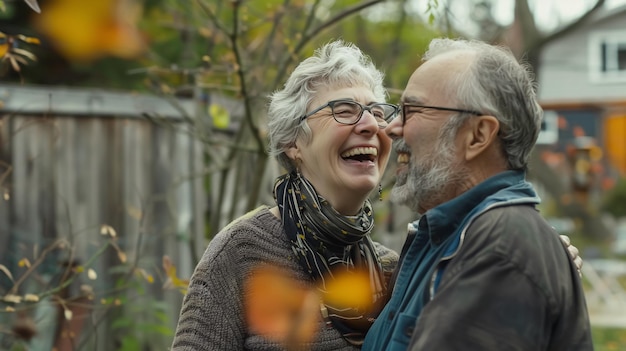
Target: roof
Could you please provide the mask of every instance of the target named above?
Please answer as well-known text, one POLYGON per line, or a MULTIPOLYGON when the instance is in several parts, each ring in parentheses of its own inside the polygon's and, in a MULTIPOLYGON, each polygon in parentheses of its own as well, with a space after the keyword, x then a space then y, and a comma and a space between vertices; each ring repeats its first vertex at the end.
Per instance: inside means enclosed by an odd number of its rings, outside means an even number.
MULTIPOLYGON (((196 115, 196 108, 201 108, 200 112, 208 117, 208 111, 200 104, 196 104, 194 99, 188 98, 169 98, 139 93, 88 88, 74 88, 51 86, 40 86, 0 84, 0 112, 7 112, 34 115, 69 115, 111 117, 124 117, 128 118, 148 116, 158 118, 182 119, 196 115)), ((243 105, 240 101, 216 94, 210 94, 208 101, 222 105, 227 109, 234 120, 243 115, 243 105)), ((203 100, 207 100, 206 95, 203 100)))

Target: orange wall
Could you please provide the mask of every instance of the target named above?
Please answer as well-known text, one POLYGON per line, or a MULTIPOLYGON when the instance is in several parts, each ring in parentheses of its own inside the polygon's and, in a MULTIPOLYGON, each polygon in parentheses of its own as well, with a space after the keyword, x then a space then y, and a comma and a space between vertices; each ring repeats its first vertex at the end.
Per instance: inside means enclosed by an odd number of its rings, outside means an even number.
POLYGON ((622 176, 626 176, 626 115, 622 114, 607 115, 604 120, 604 142, 606 157, 608 159, 612 166, 619 170, 622 176))

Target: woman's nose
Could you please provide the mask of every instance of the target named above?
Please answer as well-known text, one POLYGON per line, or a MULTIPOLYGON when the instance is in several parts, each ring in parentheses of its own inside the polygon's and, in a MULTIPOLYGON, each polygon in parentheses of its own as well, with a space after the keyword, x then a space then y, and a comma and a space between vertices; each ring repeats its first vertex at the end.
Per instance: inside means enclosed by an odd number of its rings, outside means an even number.
POLYGON ((366 110, 364 110, 362 115, 360 119, 357 123, 357 128, 359 128, 359 132, 368 131, 366 132, 371 132, 375 133, 381 128, 377 120, 370 111, 366 110))

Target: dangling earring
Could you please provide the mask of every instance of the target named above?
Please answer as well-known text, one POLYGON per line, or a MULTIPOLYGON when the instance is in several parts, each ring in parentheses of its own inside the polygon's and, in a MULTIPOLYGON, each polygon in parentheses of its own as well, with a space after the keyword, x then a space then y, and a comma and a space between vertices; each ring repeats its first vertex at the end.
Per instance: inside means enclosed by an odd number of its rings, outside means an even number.
POLYGON ((382 185, 383 184, 379 183, 378 191, 379 197, 379 201, 382 201, 383 200, 382 195, 382 185))
POLYGON ((301 169, 302 160, 296 156, 295 161, 296 164, 295 171, 297 178, 301 178, 300 167, 301 169))

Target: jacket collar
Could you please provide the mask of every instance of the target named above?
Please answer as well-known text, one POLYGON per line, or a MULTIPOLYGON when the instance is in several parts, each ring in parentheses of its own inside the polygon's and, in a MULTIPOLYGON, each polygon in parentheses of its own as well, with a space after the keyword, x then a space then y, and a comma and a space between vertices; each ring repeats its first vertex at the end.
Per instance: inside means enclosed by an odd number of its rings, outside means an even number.
POLYGON ((454 234, 470 212, 475 211, 479 205, 484 202, 483 208, 490 203, 511 201, 538 204, 540 200, 533 189, 531 184, 525 181, 525 171, 513 170, 500 173, 487 179, 455 198, 427 211, 419 220, 418 227, 419 232, 425 230, 429 233, 432 244, 438 245, 445 241, 450 235, 454 234))

